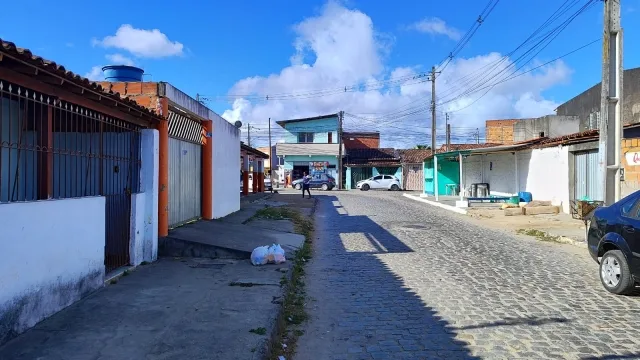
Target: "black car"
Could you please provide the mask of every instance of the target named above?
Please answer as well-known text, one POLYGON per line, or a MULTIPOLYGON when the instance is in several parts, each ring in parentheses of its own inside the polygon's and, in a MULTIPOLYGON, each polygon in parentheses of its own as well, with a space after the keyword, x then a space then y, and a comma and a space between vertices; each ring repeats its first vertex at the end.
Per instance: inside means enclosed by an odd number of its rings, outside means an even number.
MULTIPOLYGON (((335 179, 331 176, 323 173, 317 173, 312 175, 309 184, 311 189, 321 189, 325 191, 332 190, 336 185, 335 179)), ((295 189, 300 190, 303 184, 303 179, 298 179, 292 183, 295 189)))
POLYGON ((609 206, 597 208, 593 213, 588 230, 587 241, 590 254, 600 265, 600 278, 605 289, 614 294, 627 294, 633 290, 636 283, 640 282, 640 190, 609 206))

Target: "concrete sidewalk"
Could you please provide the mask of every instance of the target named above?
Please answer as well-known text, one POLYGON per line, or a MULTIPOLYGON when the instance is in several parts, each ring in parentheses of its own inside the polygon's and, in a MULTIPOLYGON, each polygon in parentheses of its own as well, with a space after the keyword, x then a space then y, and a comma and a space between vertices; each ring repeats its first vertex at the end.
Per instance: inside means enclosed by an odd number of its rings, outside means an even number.
MULTIPOLYGON (((0 348, 0 360, 70 360, 183 359, 261 359, 266 356, 280 311, 283 293, 280 280, 290 275, 290 262, 279 265, 252 266, 248 260, 190 258, 186 257, 166 257, 153 264, 142 266, 111 284, 45 320, 0 348)), ((294 228, 281 219, 279 225, 268 220, 257 219, 244 225, 222 219, 218 222, 219 230, 226 225, 243 230, 238 232, 226 231, 224 236, 238 243, 247 240, 242 236, 278 232, 264 227, 283 228, 282 234, 293 235, 286 231, 294 228)), ((287 195, 275 195, 279 205, 288 205, 295 208, 312 209, 316 201, 301 202, 296 196, 289 204, 287 195)), ((270 203, 262 203, 256 208, 263 208, 270 203)), ((289 251, 286 255, 290 260, 294 254, 289 251)))

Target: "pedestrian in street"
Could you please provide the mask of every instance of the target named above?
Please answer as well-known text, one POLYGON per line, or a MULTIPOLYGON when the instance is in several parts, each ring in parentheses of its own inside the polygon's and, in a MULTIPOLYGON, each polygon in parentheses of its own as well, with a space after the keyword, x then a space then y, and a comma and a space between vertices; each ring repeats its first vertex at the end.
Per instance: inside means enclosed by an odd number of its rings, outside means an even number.
POLYGON ((310 184, 311 178, 308 174, 307 176, 306 171, 303 175, 302 194, 303 199, 305 195, 305 191, 308 193, 309 197, 310 198, 311 198, 310 189, 310 184))

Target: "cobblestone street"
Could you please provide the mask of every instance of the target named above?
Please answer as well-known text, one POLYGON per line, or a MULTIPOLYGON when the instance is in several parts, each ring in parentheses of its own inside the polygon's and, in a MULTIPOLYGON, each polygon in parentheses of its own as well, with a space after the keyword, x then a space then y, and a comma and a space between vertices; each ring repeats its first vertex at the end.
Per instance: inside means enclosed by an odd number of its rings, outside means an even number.
POLYGON ((306 280, 311 318, 299 340, 296 359, 518 359, 625 359, 640 358, 640 298, 609 295, 599 283, 596 263, 592 261, 585 249, 534 240, 480 227, 462 216, 403 198, 400 192, 317 192, 316 232, 314 240, 314 257, 307 267, 306 280))

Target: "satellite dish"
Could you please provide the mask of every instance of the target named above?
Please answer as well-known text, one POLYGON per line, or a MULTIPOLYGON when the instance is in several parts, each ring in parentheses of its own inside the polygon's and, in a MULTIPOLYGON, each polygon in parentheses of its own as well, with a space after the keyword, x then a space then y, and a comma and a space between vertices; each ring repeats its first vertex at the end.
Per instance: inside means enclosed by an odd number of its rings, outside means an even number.
POLYGON ((242 122, 238 120, 238 122, 237 120, 234 124, 235 127, 240 128, 241 128, 242 124, 242 122))

